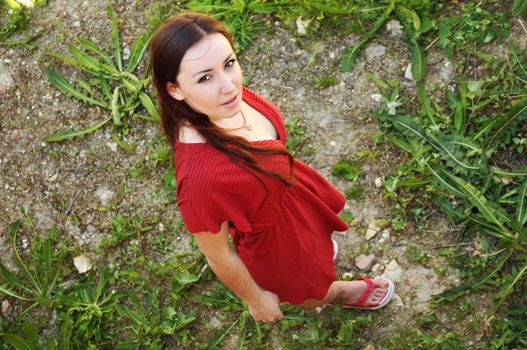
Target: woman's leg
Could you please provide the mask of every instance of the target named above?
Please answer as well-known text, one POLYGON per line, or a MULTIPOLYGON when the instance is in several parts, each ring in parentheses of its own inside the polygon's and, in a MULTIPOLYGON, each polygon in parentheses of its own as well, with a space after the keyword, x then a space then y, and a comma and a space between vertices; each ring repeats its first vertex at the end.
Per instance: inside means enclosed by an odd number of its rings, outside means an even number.
MULTIPOLYGON (((358 280, 356 281, 335 281, 330 287, 325 297, 321 300, 313 299, 307 299, 301 306, 308 308, 313 308, 327 304, 333 303, 346 304, 354 304, 359 298, 363 292, 367 287, 367 283, 364 281, 358 280)), ((379 304, 387 293, 388 291, 388 282, 381 278, 376 278, 372 280, 376 286, 381 287, 374 289, 366 301, 364 306, 379 304)))

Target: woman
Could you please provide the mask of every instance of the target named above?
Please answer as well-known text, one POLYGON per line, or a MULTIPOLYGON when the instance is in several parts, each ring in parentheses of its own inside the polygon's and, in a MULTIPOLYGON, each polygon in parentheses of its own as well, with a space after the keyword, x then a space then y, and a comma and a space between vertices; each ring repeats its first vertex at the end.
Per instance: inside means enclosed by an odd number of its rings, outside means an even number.
POLYGON ((173 147, 179 206, 187 229, 194 234, 198 246, 219 279, 248 304, 251 314, 256 321, 271 322, 281 320, 280 301, 311 308, 330 303, 341 303, 343 307, 374 309, 385 306, 393 297, 394 285, 390 280, 380 278, 351 281, 336 281, 333 259, 334 249, 331 238, 332 231, 345 231, 348 227, 337 215, 345 203, 345 198, 314 170, 291 156, 285 148, 285 131, 283 119, 276 107, 242 85, 242 73, 234 52, 232 39, 222 24, 210 16, 193 13, 182 13, 167 20, 154 36, 151 45, 151 69, 159 101, 163 129, 173 147), (228 235, 232 236, 236 252, 229 248, 228 235))

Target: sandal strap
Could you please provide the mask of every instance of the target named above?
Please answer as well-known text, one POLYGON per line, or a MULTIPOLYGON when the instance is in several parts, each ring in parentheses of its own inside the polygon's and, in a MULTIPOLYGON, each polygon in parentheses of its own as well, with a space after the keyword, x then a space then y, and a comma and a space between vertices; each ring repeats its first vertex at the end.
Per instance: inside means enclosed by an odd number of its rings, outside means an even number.
POLYGON ((366 282, 367 283, 367 287, 363 292, 359 298, 356 303, 352 304, 355 306, 362 306, 364 305, 373 289, 376 287, 372 280, 370 278, 366 277, 360 277, 355 280, 362 280, 366 282))

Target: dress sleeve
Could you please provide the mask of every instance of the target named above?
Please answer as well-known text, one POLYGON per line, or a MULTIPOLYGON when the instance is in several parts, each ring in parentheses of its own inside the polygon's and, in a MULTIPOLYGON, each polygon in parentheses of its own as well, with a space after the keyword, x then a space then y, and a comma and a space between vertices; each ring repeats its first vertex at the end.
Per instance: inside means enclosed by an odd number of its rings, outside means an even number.
POLYGON ((249 219, 248 206, 245 197, 235 192, 234 186, 223 186, 216 184, 196 184, 191 182, 181 182, 177 190, 178 194, 178 204, 187 230, 192 233, 207 232, 218 233, 223 222, 229 220, 235 226, 238 231, 245 232, 251 232, 252 230, 249 219))

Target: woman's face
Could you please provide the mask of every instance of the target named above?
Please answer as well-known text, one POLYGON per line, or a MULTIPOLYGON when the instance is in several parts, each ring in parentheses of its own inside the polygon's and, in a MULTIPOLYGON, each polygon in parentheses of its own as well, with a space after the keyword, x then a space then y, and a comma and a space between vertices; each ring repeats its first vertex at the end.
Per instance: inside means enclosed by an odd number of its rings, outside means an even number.
POLYGON ((167 91, 172 97, 178 100, 184 100, 191 108, 208 116, 212 122, 232 117, 240 111, 242 94, 242 72, 229 41, 221 33, 215 33, 205 37, 187 50, 183 57, 178 75, 176 79, 176 84, 167 83, 167 91))

